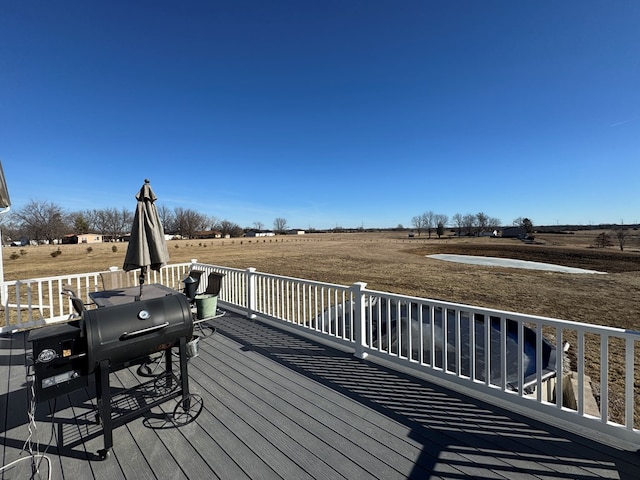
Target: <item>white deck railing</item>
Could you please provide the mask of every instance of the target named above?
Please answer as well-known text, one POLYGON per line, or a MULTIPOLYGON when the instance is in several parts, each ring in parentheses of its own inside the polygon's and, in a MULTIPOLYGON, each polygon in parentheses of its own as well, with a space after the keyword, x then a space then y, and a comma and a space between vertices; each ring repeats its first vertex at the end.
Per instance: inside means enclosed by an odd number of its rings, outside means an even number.
MULTIPOLYGON (((199 291, 205 291, 208 272, 225 274, 218 300, 221 306, 303 334, 352 352, 356 355, 449 386, 486 401, 554 423, 558 420, 577 431, 587 430, 591 436, 602 434, 640 445, 640 419, 637 414, 640 391, 636 379, 640 356, 640 333, 626 330, 368 290, 363 282, 345 286, 261 273, 252 268, 242 270, 193 262, 170 265, 148 275, 147 283, 161 283, 175 289, 182 289, 182 282, 191 268, 204 271, 199 291), (590 370, 596 377, 589 383, 585 351, 599 359, 599 368, 590 370), (567 343, 574 361, 571 366, 562 350, 567 343), (599 395, 599 408, 593 409, 592 386, 599 395), (566 394, 555 393, 573 391, 575 402, 568 402, 566 394), (571 371, 574 378, 554 373, 571 371), (619 387, 621 375, 625 380, 624 387, 619 387), (618 381, 611 381, 615 370, 618 381)), ((70 302, 59 295, 63 286, 68 284, 87 302, 90 292, 102 289, 99 272, 83 274, 6 282, 1 287, 4 323, 0 318, 0 333, 39 326, 68 318, 72 311, 70 302)), ((132 284, 138 284, 137 272, 130 272, 132 284)))
MULTIPOLYGON (((0 333, 16 330, 33 328, 68 319, 73 312, 71 301, 66 296, 62 295, 63 289, 70 288, 87 304, 91 302, 89 294, 103 289, 100 272, 88 273, 10 281, 6 281, 0 285, 0 333)), ((192 264, 185 263, 166 266, 160 272, 152 271, 147 273, 146 283, 161 283, 176 289, 181 287, 181 282, 192 264)), ((139 270, 127 272, 130 285, 138 285, 139 270)))

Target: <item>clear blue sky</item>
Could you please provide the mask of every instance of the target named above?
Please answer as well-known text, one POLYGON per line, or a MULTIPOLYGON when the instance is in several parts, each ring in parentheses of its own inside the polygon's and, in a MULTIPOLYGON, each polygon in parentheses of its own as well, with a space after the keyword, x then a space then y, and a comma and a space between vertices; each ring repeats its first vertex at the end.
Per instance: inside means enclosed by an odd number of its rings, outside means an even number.
POLYGON ((412 217, 429 210, 448 215, 483 212, 509 225, 515 217, 528 216, 536 224, 640 222, 640 1, 606 1, 353 0, 293 1, 47 1, 1 0, 0 5, 0 153, 14 210, 33 200, 52 201, 69 211, 113 207, 134 209, 134 195, 148 177, 162 205, 188 208, 250 228, 257 220, 270 229, 276 216, 285 218, 289 227, 306 228, 410 226, 412 217))

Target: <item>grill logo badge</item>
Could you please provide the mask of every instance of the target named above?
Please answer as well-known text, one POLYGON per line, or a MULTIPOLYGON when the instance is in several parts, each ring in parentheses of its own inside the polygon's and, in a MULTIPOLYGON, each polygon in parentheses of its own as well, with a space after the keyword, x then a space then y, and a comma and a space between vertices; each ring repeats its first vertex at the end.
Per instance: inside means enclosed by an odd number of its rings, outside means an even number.
POLYGON ((37 358, 37 362, 42 363, 47 363, 58 357, 58 355, 55 350, 51 349, 46 349, 44 350, 43 350, 39 353, 37 358))

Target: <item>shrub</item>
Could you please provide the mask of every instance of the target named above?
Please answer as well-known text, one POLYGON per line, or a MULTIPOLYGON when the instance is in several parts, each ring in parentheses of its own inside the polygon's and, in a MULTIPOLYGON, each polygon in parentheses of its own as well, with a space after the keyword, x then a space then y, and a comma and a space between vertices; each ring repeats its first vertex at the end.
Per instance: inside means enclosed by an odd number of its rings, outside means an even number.
POLYGON ((90 253, 88 254, 92 253, 93 249, 90 245, 89 247, 86 248, 87 253, 90 253))
POLYGON ((62 254, 62 252, 59 247, 58 250, 51 252, 51 256, 54 258, 62 254))
POLYGON ((28 252, 24 249, 21 249, 20 252, 19 252, 21 256, 25 256, 28 252))
POLYGON ((16 260, 16 259, 20 258, 20 254, 19 254, 16 252, 12 252, 9 258, 12 260, 16 260))
POLYGON ((112 251, 113 253, 117 253, 118 249, 116 245, 113 245, 112 247, 112 251))

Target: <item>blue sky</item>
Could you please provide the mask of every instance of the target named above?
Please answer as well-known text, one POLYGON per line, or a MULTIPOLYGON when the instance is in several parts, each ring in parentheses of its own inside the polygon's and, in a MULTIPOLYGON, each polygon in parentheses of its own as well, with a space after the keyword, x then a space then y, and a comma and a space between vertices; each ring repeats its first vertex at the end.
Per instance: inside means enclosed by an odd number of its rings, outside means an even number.
POLYGON ((640 1, 478 1, 350 1, 116 1, 110 2, 1 0, 0 5, 0 154, 14 210, 33 200, 52 201, 69 211, 113 207, 134 209, 134 195, 148 177, 163 206, 188 208, 248 227, 259 221, 270 229, 276 216, 285 218, 289 227, 306 228, 411 226, 411 218, 428 210, 449 215, 483 212, 509 225, 516 217, 527 216, 536 224, 640 222, 640 1))

